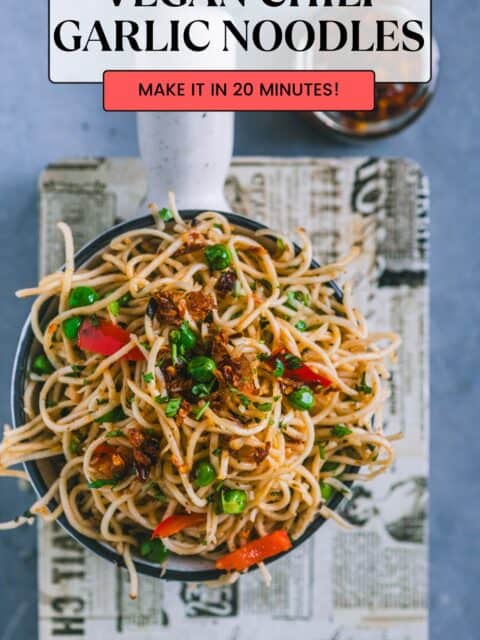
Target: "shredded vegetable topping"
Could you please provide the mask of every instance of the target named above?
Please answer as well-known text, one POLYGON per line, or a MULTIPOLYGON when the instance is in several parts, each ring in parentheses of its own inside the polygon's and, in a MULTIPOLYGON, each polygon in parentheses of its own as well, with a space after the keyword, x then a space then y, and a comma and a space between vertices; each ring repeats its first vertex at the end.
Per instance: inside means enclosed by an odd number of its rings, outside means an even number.
POLYGON ((72 239, 68 227, 61 225, 66 241, 66 269, 43 278, 37 288, 19 292, 18 296, 36 295, 31 324, 39 344, 25 391, 26 424, 17 430, 6 429, 0 451, 0 476, 17 463, 60 456, 59 472, 47 495, 30 509, 50 521, 63 514, 81 534, 109 544, 122 556, 131 574, 131 596, 136 597, 137 583, 132 555, 163 564, 170 553, 212 557, 218 568, 239 571, 287 549, 318 515, 332 516, 328 503, 336 492, 349 492, 344 483, 358 477, 350 467, 364 467, 360 479, 371 479, 388 468, 394 458, 391 443, 382 431, 381 410, 388 395, 386 359, 394 356, 400 340, 393 333, 369 334, 363 317, 352 305, 350 285, 345 284, 342 302, 328 283, 341 275, 353 255, 335 264, 311 269, 312 250, 306 232, 297 230, 303 246, 297 256, 288 240, 268 241, 266 231, 251 235, 231 226, 221 214, 205 212, 190 223, 182 220, 173 205, 157 213, 158 225, 118 235, 90 265, 74 272, 72 239), (59 308, 43 329, 37 311, 51 297, 59 308), (54 497, 59 506, 50 514, 45 506, 54 497))

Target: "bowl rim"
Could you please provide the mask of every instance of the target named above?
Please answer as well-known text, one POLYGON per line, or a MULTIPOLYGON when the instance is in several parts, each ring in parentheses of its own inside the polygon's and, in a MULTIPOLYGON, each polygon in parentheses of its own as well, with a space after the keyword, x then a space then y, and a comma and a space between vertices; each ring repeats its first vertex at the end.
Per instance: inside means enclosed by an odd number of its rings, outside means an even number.
MULTIPOLYGON (((27 363, 32 349, 36 342, 31 325, 31 314, 29 314, 23 326, 18 342, 13 365, 10 394, 12 425, 15 430, 25 422, 23 399, 27 363)), ((101 251, 116 237, 126 232, 154 226, 155 221, 152 215, 145 215, 140 217, 121 222, 109 228, 84 245, 75 255, 75 269, 79 268, 101 251)), ((202 582, 215 580, 227 574, 219 569, 182 570, 165 568, 147 561, 135 556, 133 561, 137 571, 141 574, 170 581, 193 582, 202 582)), ((81 545, 101 557, 118 566, 125 567, 123 558, 105 543, 87 537, 76 530, 63 513, 56 521, 67 533, 81 545)), ((44 497, 49 488, 38 467, 36 461, 29 461, 23 464, 32 486, 38 498, 44 497)), ((251 232, 270 228, 262 223, 231 212, 213 211, 222 215, 232 224, 251 232)), ((327 520, 319 515, 306 529, 302 535, 292 543, 291 549, 266 561, 265 564, 269 564, 296 549, 315 533, 327 520)), ((205 211, 188 209, 178 211, 184 220, 191 220, 205 211)), ((345 497, 340 492, 336 492, 328 504, 329 509, 336 510, 345 497)), ((334 280, 329 283, 337 300, 342 300, 342 291, 334 280)), ((55 499, 48 504, 50 511, 58 504, 55 499)), ((320 266, 316 260, 312 259, 311 265, 314 269, 320 266)), ((355 473, 359 471, 357 467, 350 467, 348 472, 355 473)), ((259 566, 255 565, 249 571, 256 570, 259 566)), ((350 482, 345 483, 349 486, 354 483, 350 482)))

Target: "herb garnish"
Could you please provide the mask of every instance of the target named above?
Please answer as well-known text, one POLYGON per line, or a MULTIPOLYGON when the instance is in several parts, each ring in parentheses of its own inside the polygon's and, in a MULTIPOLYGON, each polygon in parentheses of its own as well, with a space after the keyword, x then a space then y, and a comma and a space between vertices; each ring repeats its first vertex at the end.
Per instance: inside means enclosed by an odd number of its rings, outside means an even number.
POLYGON ((108 423, 112 423, 121 421, 127 418, 127 415, 123 411, 121 405, 119 405, 113 409, 102 416, 101 416, 94 421, 99 424, 108 423))
POLYGON ((337 437, 344 437, 352 433, 352 430, 344 425, 340 424, 336 424, 331 430, 331 432, 332 436, 337 437))
POLYGON ((286 362, 287 366, 289 370, 295 370, 300 368, 303 364, 301 358, 291 354, 287 354, 283 357, 286 362))
POLYGON ((118 480, 119 479, 99 479, 88 483, 88 487, 91 489, 96 489, 101 488, 105 486, 113 486, 117 484, 118 480))
POLYGON ((254 405, 258 410, 263 411, 270 411, 272 408, 272 403, 267 402, 265 403, 259 403, 255 402, 254 405))
POLYGON ((195 408, 192 412, 192 413, 194 417, 197 421, 201 419, 209 407, 210 405, 210 401, 209 401, 205 403, 200 407, 195 408))
POLYGON ((180 408, 182 402, 182 398, 174 398, 172 399, 167 401, 166 407, 165 409, 165 413, 167 417, 172 418, 176 417, 177 414, 180 408))
POLYGON ((173 220, 173 215, 169 208, 163 208, 157 212, 158 217, 164 222, 168 222, 172 220, 173 220))
POLYGON ((304 320, 300 320, 294 325, 296 329, 302 332, 306 331, 307 329, 307 325, 305 321, 304 320))
POLYGON ((366 382, 366 372, 363 372, 363 374, 360 383, 356 386, 356 390, 361 393, 367 394, 371 394, 373 390, 371 386, 369 386, 366 382))
POLYGON ((275 377, 280 377, 284 374, 285 370, 285 366, 281 359, 277 358, 275 361, 274 366, 273 373, 275 377))

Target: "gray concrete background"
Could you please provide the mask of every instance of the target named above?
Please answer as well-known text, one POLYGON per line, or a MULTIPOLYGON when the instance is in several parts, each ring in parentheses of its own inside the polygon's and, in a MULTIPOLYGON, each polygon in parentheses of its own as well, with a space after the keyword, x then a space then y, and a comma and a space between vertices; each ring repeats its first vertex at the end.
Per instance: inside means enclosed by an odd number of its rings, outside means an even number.
MULTIPOLYGON (((478 215, 480 198, 478 61, 480 24, 480 5, 474 0, 436 1, 434 30, 441 49, 442 65, 439 92, 428 113, 407 131, 394 138, 362 146, 341 146, 325 141, 298 115, 289 113, 239 114, 236 121, 236 154, 251 154, 339 156, 367 154, 411 157, 420 163, 430 178, 432 191, 431 352, 432 373, 431 570, 431 640, 478 640, 480 624, 478 593, 480 578, 480 534, 478 462, 480 458, 478 417, 480 386, 480 289, 479 284, 480 262, 478 215)), ((0 420, 9 420, 8 387, 15 344, 29 304, 14 300, 13 290, 35 282, 37 259, 37 176, 46 163, 67 156, 96 155, 135 155, 137 150, 134 115, 128 114, 107 114, 102 111, 100 86, 54 86, 47 81, 47 0, 1 0, 0 79, 0 265, 2 301, 0 316, 0 344, 2 360, 0 371, 0 420)), ((0 535, 0 640, 36 638, 36 567, 34 530, 22 529, 0 535)), ((0 521, 18 515, 31 502, 28 494, 19 492, 14 482, 3 481, 0 496, 0 521)))

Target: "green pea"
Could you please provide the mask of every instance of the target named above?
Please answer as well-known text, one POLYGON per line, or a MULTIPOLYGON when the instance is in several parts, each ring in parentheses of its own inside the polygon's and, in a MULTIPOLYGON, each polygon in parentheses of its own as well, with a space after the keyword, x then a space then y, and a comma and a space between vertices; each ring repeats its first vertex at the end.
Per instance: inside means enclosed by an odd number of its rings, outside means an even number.
POLYGON ((69 308, 73 308, 87 306, 94 304, 98 299, 99 301, 99 296, 95 290, 90 287, 85 286, 81 286, 71 290, 68 299, 68 304, 69 308))
POLYGON ((314 395, 309 387, 304 386, 292 392, 288 397, 289 402, 293 408, 300 410, 308 410, 312 408, 314 404, 314 395))
POLYGON ((246 491, 230 489, 221 492, 221 508, 223 513, 234 515, 242 513, 246 507, 247 499, 246 491))
POLYGON ((166 560, 169 555, 169 550, 165 546, 161 539, 157 538, 153 539, 147 538, 140 546, 140 555, 145 558, 151 562, 161 564, 166 560))
POLYGON ((205 383, 209 383, 213 379, 216 366, 215 361, 206 356, 195 356, 188 364, 187 370, 189 374, 196 382, 205 383))
POLYGON ((332 486, 322 481, 320 481, 320 486, 321 494, 324 500, 328 502, 334 494, 334 490, 332 486))
POLYGON ((118 316, 120 312, 120 305, 119 301, 113 301, 108 305, 108 309, 113 316, 118 316))
POLYGON ((208 461, 204 460, 199 462, 196 467, 194 474, 195 482, 198 487, 204 487, 208 486, 214 482, 216 478, 216 472, 214 467, 208 461))
POLYGON ((39 354, 41 355, 36 356, 33 361, 31 369, 33 373, 40 375, 51 374, 54 370, 53 366, 48 359, 44 354, 39 354))
POLYGON ((195 348, 197 341, 197 336, 191 328, 188 322, 183 322, 178 329, 176 329, 170 332, 170 340, 172 345, 176 345, 181 356, 195 348))
POLYGON ((217 244, 206 248, 204 254, 207 262, 209 266, 212 270, 223 270, 227 268, 231 265, 232 259, 232 255, 228 247, 221 244, 217 244))
POLYGON ((62 324, 63 332, 66 338, 73 341, 77 339, 78 334, 80 327, 82 323, 82 318, 78 317, 70 317, 65 320, 62 324))

